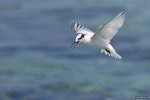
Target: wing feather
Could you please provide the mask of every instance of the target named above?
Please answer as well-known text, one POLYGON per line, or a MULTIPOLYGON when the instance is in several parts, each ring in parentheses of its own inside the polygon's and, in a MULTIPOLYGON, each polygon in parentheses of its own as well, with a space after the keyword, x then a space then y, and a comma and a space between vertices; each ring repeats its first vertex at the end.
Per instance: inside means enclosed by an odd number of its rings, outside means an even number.
POLYGON ((80 24, 75 22, 73 22, 71 26, 73 30, 74 31, 78 34, 94 34, 94 32, 93 32, 87 28, 80 24))
POLYGON ((119 28, 121 28, 124 22, 125 18, 125 12, 123 11, 121 12, 115 17, 110 21, 102 26, 100 26, 93 37, 93 38, 100 39, 104 39, 109 42, 110 42, 111 39, 115 36, 118 31, 119 28))

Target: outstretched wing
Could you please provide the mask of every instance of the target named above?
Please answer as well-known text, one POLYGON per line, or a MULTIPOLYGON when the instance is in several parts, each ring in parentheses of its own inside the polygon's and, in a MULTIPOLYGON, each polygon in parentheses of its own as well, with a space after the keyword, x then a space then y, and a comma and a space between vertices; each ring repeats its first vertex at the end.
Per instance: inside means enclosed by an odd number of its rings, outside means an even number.
POLYGON ((79 24, 75 22, 73 22, 71 26, 73 30, 74 31, 78 34, 94 34, 94 32, 93 32, 87 28, 82 25, 79 24))
POLYGON ((110 42, 111 39, 115 36, 118 31, 119 28, 121 28, 124 22, 125 18, 125 12, 123 11, 121 12, 115 17, 110 21, 102 26, 100 26, 93 37, 93 38, 98 39, 104 39, 109 42, 110 42))

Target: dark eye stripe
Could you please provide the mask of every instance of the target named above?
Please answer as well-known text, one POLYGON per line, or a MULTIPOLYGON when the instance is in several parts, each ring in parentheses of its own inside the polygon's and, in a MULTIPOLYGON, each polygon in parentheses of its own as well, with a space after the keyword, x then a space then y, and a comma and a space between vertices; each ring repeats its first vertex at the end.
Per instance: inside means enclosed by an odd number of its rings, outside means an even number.
POLYGON ((84 36, 82 33, 81 36, 78 40, 82 39, 84 36))

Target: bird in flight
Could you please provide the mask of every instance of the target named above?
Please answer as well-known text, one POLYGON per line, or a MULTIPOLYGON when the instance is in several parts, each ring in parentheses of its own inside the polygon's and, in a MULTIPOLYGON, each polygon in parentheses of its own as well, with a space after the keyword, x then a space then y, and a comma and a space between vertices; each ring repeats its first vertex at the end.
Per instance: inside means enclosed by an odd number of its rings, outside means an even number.
POLYGON ((105 53, 104 54, 115 58, 116 59, 121 59, 122 57, 118 54, 110 43, 111 39, 115 36, 118 31, 119 28, 121 28, 124 22, 125 18, 125 13, 123 10, 122 12, 118 13, 113 19, 103 25, 101 25, 95 33, 89 29, 85 27, 84 26, 79 24, 80 23, 73 22, 72 25, 71 24, 73 30, 77 35, 73 44, 72 45, 73 49, 74 48, 80 43, 82 43, 92 47, 100 50, 101 48, 101 53, 105 53))

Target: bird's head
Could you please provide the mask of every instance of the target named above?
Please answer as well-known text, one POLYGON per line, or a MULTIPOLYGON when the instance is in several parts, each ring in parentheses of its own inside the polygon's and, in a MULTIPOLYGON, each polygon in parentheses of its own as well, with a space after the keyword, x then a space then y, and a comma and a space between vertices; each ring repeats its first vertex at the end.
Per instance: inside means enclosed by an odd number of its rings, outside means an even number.
POLYGON ((74 43, 72 45, 73 49, 74 48, 80 43, 84 41, 84 39, 85 35, 83 34, 78 34, 75 39, 74 43))

